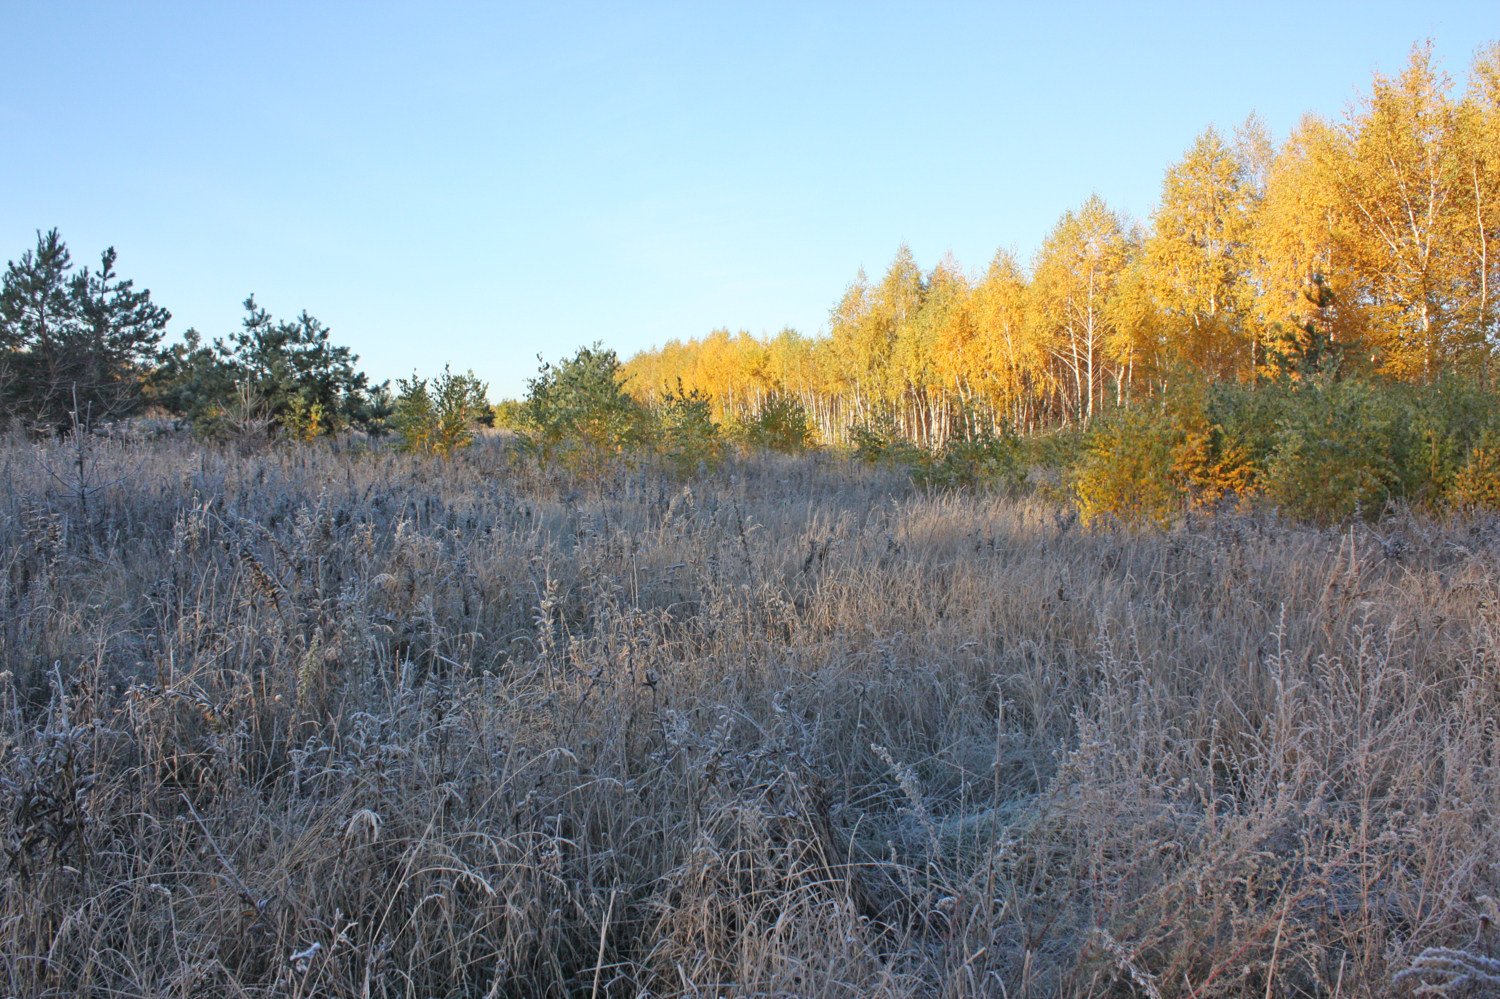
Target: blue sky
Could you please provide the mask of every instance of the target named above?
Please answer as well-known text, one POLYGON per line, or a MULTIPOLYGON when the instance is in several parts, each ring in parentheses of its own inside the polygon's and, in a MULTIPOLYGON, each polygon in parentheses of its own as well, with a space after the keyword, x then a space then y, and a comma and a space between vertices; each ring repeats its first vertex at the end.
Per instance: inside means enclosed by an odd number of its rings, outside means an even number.
POLYGON ((925 268, 948 252, 977 270, 1002 246, 1028 257, 1060 214, 1096 191, 1118 210, 1149 216, 1165 169, 1208 124, 1226 130, 1257 110, 1280 139, 1306 110, 1338 116, 1374 71, 1399 72, 1414 42, 1431 38, 1446 70, 1461 82, 1475 47, 1500 36, 1500 8, 1491 3, 1315 4, 664 4, 86 3, 0 1, 0 260, 17 258, 40 230, 58 226, 80 263, 115 245, 121 271, 174 312, 173 336, 192 325, 211 337, 236 329, 247 293, 279 317, 306 309, 332 327, 376 380, 453 365, 487 378, 494 398, 521 393, 540 352, 553 359, 598 339, 622 354, 718 328, 816 333, 860 265, 876 276, 905 241, 925 268))

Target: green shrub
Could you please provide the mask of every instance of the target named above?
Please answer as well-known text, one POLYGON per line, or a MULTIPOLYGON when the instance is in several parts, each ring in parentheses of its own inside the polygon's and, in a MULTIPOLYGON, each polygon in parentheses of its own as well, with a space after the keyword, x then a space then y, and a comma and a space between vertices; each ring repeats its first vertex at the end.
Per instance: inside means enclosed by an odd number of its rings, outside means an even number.
POLYGON ((996 430, 985 428, 963 438, 954 437, 934 451, 921 448, 901 435, 889 417, 856 425, 850 428, 851 457, 863 463, 899 469, 906 472, 917 486, 928 489, 998 488, 1013 493, 1023 485, 1028 475, 1025 444, 1009 427, 996 430))
POLYGON ((1023 440, 1025 464, 1045 469, 1070 470, 1081 460, 1086 448, 1086 436, 1083 430, 1076 425, 1067 425, 1029 436, 1023 440))
POLYGON ((1461 509, 1494 511, 1500 510, 1500 435, 1485 429, 1468 452, 1465 462, 1453 475, 1448 492, 1449 504, 1461 509))
POLYGON ((912 479, 918 486, 937 489, 993 488, 1009 492, 1017 492, 1026 481, 1027 471, 1021 441, 1008 428, 998 432, 986 430, 967 439, 952 439, 936 452, 916 451, 921 458, 912 466, 912 479))
POLYGON ((1492 439, 1500 439, 1500 395, 1476 379, 1449 375, 1420 386, 1394 386, 1386 390, 1398 396, 1408 413, 1403 420, 1408 432, 1402 459, 1401 477, 1405 494, 1420 504, 1434 509, 1453 499, 1451 492, 1459 487, 1458 476, 1469 468, 1463 490, 1473 489, 1475 472, 1486 460, 1480 455, 1476 466, 1476 449, 1492 439))
POLYGON ((664 393, 654 414, 655 419, 654 436, 657 449, 667 465, 680 475, 689 475, 701 469, 711 471, 719 467, 724 457, 724 441, 720 425, 712 419, 712 398, 695 390, 684 394, 680 378, 675 391, 668 390, 664 393))
POLYGON ((1300 519, 1323 523, 1342 521, 1353 516, 1377 518, 1392 497, 1403 493, 1403 461, 1409 450, 1402 417, 1408 415, 1391 393, 1365 381, 1311 381, 1290 394, 1265 474, 1266 491, 1284 512, 1300 519))
POLYGON ((738 429, 740 438, 749 447, 791 454, 799 453, 814 444, 814 433, 804 407, 795 397, 777 394, 768 397, 754 417, 742 423, 738 429))
POLYGON ((596 479, 618 461, 623 451, 647 442, 649 415, 624 389, 624 379, 616 353, 597 344, 579 349, 573 358, 563 360, 554 365, 543 361, 538 376, 528 381, 528 396, 520 408, 519 428, 526 443, 544 464, 554 462, 585 478, 596 479))
POLYGON ((401 451, 446 456, 472 443, 472 426, 491 411, 486 397, 487 386, 471 372, 455 376, 446 366, 442 374, 430 382, 413 374, 412 379, 398 379, 399 393, 395 405, 394 423, 401 436, 399 447, 401 451))
POLYGON ((910 469, 921 457, 923 452, 914 444, 901 435, 889 414, 883 414, 865 422, 850 427, 851 457, 865 464, 910 469))
POLYGON ((858 424, 850 427, 851 458, 864 464, 879 465, 886 459, 890 442, 887 437, 867 424, 858 424))
POLYGON ((521 426, 522 403, 515 399, 505 399, 493 405, 491 419, 492 425, 499 429, 516 430, 521 426))
POLYGON ((282 433, 285 438, 302 443, 311 443, 326 432, 328 415, 324 406, 321 402, 308 403, 300 397, 294 397, 283 418, 282 433))

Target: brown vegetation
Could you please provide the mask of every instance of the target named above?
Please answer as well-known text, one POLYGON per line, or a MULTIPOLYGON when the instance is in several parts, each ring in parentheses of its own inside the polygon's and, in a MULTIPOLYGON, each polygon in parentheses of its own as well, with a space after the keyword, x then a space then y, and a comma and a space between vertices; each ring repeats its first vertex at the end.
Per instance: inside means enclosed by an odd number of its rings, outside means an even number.
POLYGON ((309 447, 241 454, 173 441, 92 445, 85 461, 14 441, 0 450, 0 864, 0 994, 134 996, 1227 996, 1384 994, 1417 961, 1401 988, 1485 974, 1498 861, 1496 715, 1500 713, 1500 523, 1403 518, 1319 531, 1253 512, 1189 518, 1168 532, 1084 528, 1067 508, 1038 498, 918 494, 898 475, 820 456, 743 459, 688 487, 651 470, 625 471, 591 490, 541 475, 491 438, 451 460, 309 447))

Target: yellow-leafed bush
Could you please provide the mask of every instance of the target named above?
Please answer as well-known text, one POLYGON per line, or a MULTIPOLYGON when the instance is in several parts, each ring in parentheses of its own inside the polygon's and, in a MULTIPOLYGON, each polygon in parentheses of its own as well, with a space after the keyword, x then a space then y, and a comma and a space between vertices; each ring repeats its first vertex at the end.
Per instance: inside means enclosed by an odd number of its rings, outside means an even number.
POLYGON ((1074 487, 1083 520, 1091 522, 1109 515, 1127 523, 1152 522, 1165 527, 1182 510, 1186 495, 1176 461, 1175 431, 1170 422, 1138 410, 1121 410, 1100 422, 1091 433, 1091 440, 1074 474, 1074 487))
POLYGON ((1469 451, 1467 461, 1454 476, 1449 492, 1450 503, 1460 508, 1471 509, 1500 510, 1500 443, 1487 430, 1469 451))
POLYGON ((1215 439, 1223 435, 1219 427, 1189 433, 1178 452, 1175 469, 1187 486, 1189 503, 1196 508, 1212 507, 1229 497, 1246 496, 1256 490, 1261 471, 1253 449, 1243 442, 1228 444, 1215 439))

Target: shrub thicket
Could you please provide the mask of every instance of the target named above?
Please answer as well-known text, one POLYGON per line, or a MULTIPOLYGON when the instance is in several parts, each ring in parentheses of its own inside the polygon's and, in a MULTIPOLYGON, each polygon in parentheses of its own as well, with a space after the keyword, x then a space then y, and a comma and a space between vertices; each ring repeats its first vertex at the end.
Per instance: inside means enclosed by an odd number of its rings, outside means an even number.
POLYGON ((1397 398, 1374 385, 1356 380, 1312 384, 1290 395, 1265 471, 1265 489, 1272 501, 1295 517, 1322 522, 1341 521, 1352 516, 1377 517, 1391 500, 1403 495, 1407 427, 1397 398))
POLYGON ((522 402, 516 399, 508 398, 492 405, 492 423, 495 427, 507 430, 517 430, 521 424, 522 402))
POLYGON ((1320 523, 1380 517, 1393 502, 1437 510, 1485 505, 1491 442, 1500 431, 1500 397, 1474 380, 1451 376, 1420 386, 1324 375, 1301 380, 1282 379, 1253 386, 1223 383, 1170 397, 1164 405, 1105 413, 1087 430, 1083 454, 1069 459, 1081 514, 1090 519, 1107 514, 1123 519, 1169 523, 1187 509, 1238 500, 1271 502, 1289 516, 1320 523))
POLYGON ((1453 474, 1447 493, 1451 504, 1458 509, 1500 511, 1500 434, 1486 428, 1467 451, 1464 462, 1453 474))
POLYGON ((1177 466, 1181 448, 1180 429, 1171 422, 1140 409, 1121 409, 1100 418, 1091 429, 1083 455, 1073 470, 1073 482, 1081 515, 1090 522, 1106 515, 1131 523, 1143 521, 1166 525, 1181 511, 1184 487, 1177 466))

